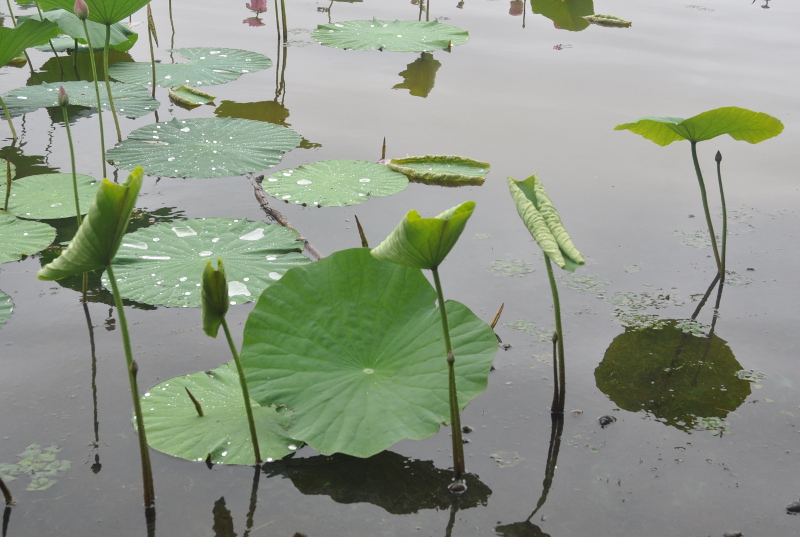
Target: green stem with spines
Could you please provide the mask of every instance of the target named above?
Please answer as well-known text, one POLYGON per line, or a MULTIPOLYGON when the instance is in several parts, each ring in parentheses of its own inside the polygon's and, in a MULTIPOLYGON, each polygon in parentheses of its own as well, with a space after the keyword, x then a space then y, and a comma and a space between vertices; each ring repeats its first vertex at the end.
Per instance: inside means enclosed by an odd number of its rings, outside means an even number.
MULTIPOLYGON (((82 222, 82 215, 80 207, 77 180, 76 168, 73 141, 72 140, 67 107, 63 106, 62 108, 68 140, 71 160, 71 165, 74 197, 77 223, 79 228, 82 222)), ((86 303, 88 290, 88 274, 83 272, 82 279, 82 301, 86 303)))
POLYGON ((545 255, 545 260, 553 301, 554 314, 556 327, 558 356, 554 356, 553 359, 558 361, 558 402, 555 408, 551 407, 551 412, 556 412, 563 413, 565 406, 565 393, 566 389, 565 382, 565 367, 564 354, 563 333, 561 320, 560 301, 551 262, 548 256, 545 255))
POLYGON ((245 375, 238 352, 232 338, 226 321, 224 316, 221 316, 221 323, 235 363, 239 377, 240 384, 242 391, 252 441, 256 460, 256 464, 262 463, 262 460, 256 431, 250 398, 245 375))
POLYGON ((696 148, 697 141, 690 141, 693 161, 700 189, 704 212, 711 240, 713 251, 717 266, 718 271, 722 278, 723 272, 722 263, 718 249, 708 204, 705 186, 697 155, 696 148))
POLYGON ((12 134, 13 142, 16 142, 18 139, 18 137, 15 129, 9 112, 5 103, 0 96, 0 104, 1 105, 8 123, 12 134))
POLYGON ((463 479, 465 472, 465 463, 459 407, 458 402, 455 372, 455 359, 451 342, 444 298, 437 266, 431 269, 433 274, 442 324, 448 368, 448 379, 451 427, 451 436, 454 464, 454 482, 458 482, 463 479))
POLYGON ((99 88, 94 50, 89 33, 86 20, 82 20, 83 25, 88 46, 94 84, 97 104, 100 133, 100 139, 102 167, 102 172, 103 178, 107 178, 106 164, 104 134, 104 128, 102 116, 103 111, 99 88))
POLYGON ((138 367, 132 358, 132 349, 125 315, 121 298, 112 266, 110 264, 106 266, 108 278, 110 282, 119 319, 123 343, 137 428, 142 466, 144 503, 145 507, 151 507, 155 505, 155 497, 151 464, 139 394, 137 380, 138 367))
POLYGON ((103 54, 104 68, 104 77, 111 110, 115 125, 118 142, 122 142, 121 131, 117 114, 113 99, 108 72, 109 66, 108 62, 110 42, 111 25, 106 23, 106 30, 103 54))

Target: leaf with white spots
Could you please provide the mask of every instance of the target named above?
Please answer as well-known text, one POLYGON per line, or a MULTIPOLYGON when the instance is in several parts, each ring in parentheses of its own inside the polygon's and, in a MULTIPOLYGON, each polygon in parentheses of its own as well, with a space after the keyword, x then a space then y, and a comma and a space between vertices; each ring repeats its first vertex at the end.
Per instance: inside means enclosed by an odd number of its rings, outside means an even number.
POLYGON ((56 229, 44 223, 21 220, 10 214, 0 210, 0 263, 4 263, 18 260, 24 255, 32 255, 47 247, 55 240, 56 229))
POLYGON ((124 168, 143 167, 150 176, 175 177, 210 178, 237 176, 266 169, 276 165, 282 160, 284 153, 293 149, 302 141, 300 135, 286 127, 259 121, 228 118, 208 118, 179 120, 175 118, 169 122, 152 124, 138 128, 129 134, 128 138, 107 152, 107 158, 118 167, 124 168))
MULTIPOLYGON (((74 188, 71 173, 67 174, 46 174, 29 176, 13 181, 8 208, 8 212, 21 218, 32 219, 56 219, 75 216, 74 188)), ((78 174, 77 179, 79 201, 82 214, 86 214, 95 197, 99 182, 89 176, 78 174)), ((0 191, 5 191, 5 181, 0 178, 0 191)))
POLYGON ((329 160, 311 163, 298 168, 276 172, 266 177, 262 183, 264 190, 275 198, 291 203, 315 206, 344 206, 362 203, 371 197, 392 195, 406 189, 409 180, 401 173, 391 170, 385 166, 364 161, 346 160, 329 160))
MULTIPOLYGON (((217 48, 184 48, 171 50, 188 59, 186 63, 170 64, 156 64, 156 85, 162 87, 176 87, 181 85, 200 86, 223 84, 237 79, 243 74, 260 71, 271 67, 272 61, 263 54, 239 49, 217 48)), ((151 62, 120 62, 109 67, 109 76, 122 82, 151 86, 152 82, 151 62)))
POLYGON ((347 21, 319 26, 311 32, 312 38, 324 45, 337 48, 364 50, 386 50, 410 52, 421 52, 448 49, 452 46, 463 44, 469 40, 469 35, 466 30, 436 21, 385 21, 374 19, 366 20, 347 21))
MULTIPOLYGON (((171 378, 154 386, 141 397, 142 407, 148 441, 152 448, 170 455, 193 461, 205 461, 208 455, 215 464, 234 464, 253 465, 255 460, 239 379, 232 361, 211 371, 194 373, 171 378), (200 404, 204 415, 200 416, 186 391, 187 387, 200 404)), ((292 439, 285 430, 291 425, 292 412, 284 407, 262 406, 252 400, 252 407, 261 455, 265 461, 282 458, 297 449, 301 443, 292 439)))
MULTIPOLYGON (((265 288, 281 278, 289 268, 311 262, 300 253, 304 245, 296 231, 274 224, 241 220, 214 218, 204 218, 156 225, 125 235, 113 263, 120 293, 123 297, 148 304, 172 307, 200 307, 202 294, 202 274, 208 260, 222 258, 225 262, 231 305, 240 304, 255 300, 265 288)), ((105 273, 102 282, 108 288, 110 284, 105 273)))

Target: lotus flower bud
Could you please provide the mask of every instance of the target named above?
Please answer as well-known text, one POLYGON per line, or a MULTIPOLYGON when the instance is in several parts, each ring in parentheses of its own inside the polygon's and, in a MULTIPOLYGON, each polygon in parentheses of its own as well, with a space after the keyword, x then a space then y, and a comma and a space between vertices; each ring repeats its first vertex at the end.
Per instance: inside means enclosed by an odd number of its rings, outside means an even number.
POLYGON ((77 17, 81 20, 87 20, 89 13, 89 8, 84 0, 76 0, 74 6, 74 12, 77 17))
POLYGON ((63 85, 59 87, 57 99, 58 105, 64 107, 69 105, 69 96, 63 85))

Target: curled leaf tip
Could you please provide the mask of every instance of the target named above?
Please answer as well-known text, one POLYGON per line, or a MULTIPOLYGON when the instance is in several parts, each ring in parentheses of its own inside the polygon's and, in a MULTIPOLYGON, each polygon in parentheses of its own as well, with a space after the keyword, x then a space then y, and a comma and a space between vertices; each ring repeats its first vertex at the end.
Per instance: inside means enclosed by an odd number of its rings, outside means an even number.
POLYGON ((209 336, 215 338, 226 314, 230 306, 228 291, 228 287, 224 265, 222 259, 218 258, 218 268, 214 270, 211 260, 207 261, 202 277, 202 323, 204 332, 209 336))

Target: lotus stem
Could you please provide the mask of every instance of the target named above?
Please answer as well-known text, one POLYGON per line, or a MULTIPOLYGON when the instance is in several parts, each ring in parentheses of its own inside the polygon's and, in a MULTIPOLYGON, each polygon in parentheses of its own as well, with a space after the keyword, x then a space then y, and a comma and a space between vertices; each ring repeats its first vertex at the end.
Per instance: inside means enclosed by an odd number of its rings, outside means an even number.
POLYGON ((285 0, 281 0, 281 8, 282 30, 282 35, 284 45, 288 40, 288 35, 287 22, 286 13, 285 0))
POLYGON ((15 504, 13 496, 4 481, 0 477, 0 491, 1 489, 5 500, 5 504, 8 506, 15 504))
POLYGON ((233 341, 225 318, 223 315, 221 321, 237 370, 241 387, 251 435, 254 451, 256 464, 262 463, 259 445, 252 411, 251 400, 249 396, 245 374, 240 359, 239 354, 233 341))
POLYGON ((105 152, 104 129, 102 114, 103 110, 100 95, 96 64, 93 45, 92 45, 87 25, 86 20, 82 20, 83 25, 88 46, 96 97, 98 112, 100 135, 100 143, 102 167, 102 172, 103 178, 107 177, 105 152))
POLYGON ((104 77, 111 110, 115 125, 118 142, 122 142, 121 132, 118 118, 113 98, 108 72, 109 65, 108 63, 110 39, 111 25, 106 23, 106 30, 103 54, 104 64, 104 77))
POLYGON ((66 106, 62 106, 62 108, 70 153, 74 198, 77 224, 80 226, 82 221, 79 199, 77 181, 75 158, 73 142, 70 129, 68 111, 66 106))
POLYGON ((137 428, 142 466, 144 504, 146 508, 155 506, 155 497, 151 464, 139 394, 137 380, 138 366, 132 356, 132 351, 126 319, 120 294, 112 266, 108 264, 107 269, 107 274, 111 285, 119 320, 127 366, 137 428))
POLYGON ((154 50, 153 43, 154 37, 157 45, 157 35, 155 29, 155 25, 151 9, 150 4, 147 4, 148 28, 148 37, 151 59, 151 63, 152 81, 151 79, 152 89, 151 96, 155 99, 156 85, 156 71, 154 50))
POLYGON ((2 107, 5 116, 9 125, 12 135, 14 143, 18 140, 18 137, 15 129, 9 112, 5 103, 0 96, 0 104, 2 107))
POLYGON ((10 159, 6 158, 6 190, 3 209, 4 211, 8 211, 8 202, 10 197, 12 180, 11 173, 11 166, 10 159))
POLYGON ((439 308, 441 316, 448 368, 450 413, 451 421, 451 436, 454 464, 454 483, 461 483, 465 473, 465 465, 459 407, 458 405, 457 388, 455 374, 455 358, 452 348, 444 298, 437 266, 431 269, 433 274, 439 308))
POLYGON ((551 262, 548 256, 545 255, 546 266, 552 294, 556 329, 557 345, 558 357, 554 356, 554 364, 557 359, 558 365, 558 403, 554 409, 551 405, 551 412, 556 412, 563 413, 565 405, 565 393, 566 389, 565 382, 565 369, 564 352, 563 333, 561 319, 560 304, 558 292, 551 262))
POLYGON ((722 216, 723 222, 721 243, 721 256, 720 277, 724 280, 726 264, 727 229, 727 213, 723 185, 721 175, 721 166, 722 156, 720 151, 717 151, 715 158, 717 169, 718 182, 720 194, 722 210, 722 216))
MULTIPOLYGON (((55 57, 57 63, 59 67, 61 79, 63 80, 64 74, 63 66, 60 61, 54 46, 52 39, 48 39, 48 43, 55 57)), ((40 20, 44 21, 43 13, 39 5, 35 4, 40 20)))
MULTIPOLYGON (((15 29, 17 26, 17 20, 14 14, 12 7, 11 1, 7 0, 7 4, 9 11, 10 18, 13 26, 15 29)), ((24 50, 23 53, 29 66, 32 75, 36 74, 35 73, 30 58, 28 55, 27 50, 24 50)), ((15 139, 16 141, 16 136, 15 139)))
POLYGON ((704 182, 697 155, 696 148, 697 141, 690 141, 693 161, 700 188, 704 212, 711 240, 713 250, 718 270, 722 278, 723 276, 723 269, 717 245, 716 237, 711 219, 704 182))

